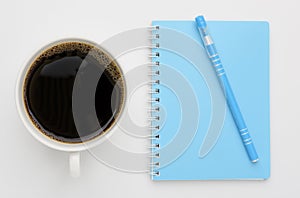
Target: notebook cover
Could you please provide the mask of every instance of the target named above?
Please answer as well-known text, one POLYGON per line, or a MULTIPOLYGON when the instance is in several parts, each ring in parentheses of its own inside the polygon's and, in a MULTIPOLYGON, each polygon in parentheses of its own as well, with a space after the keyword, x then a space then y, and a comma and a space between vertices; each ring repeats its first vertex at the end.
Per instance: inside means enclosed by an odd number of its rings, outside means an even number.
POLYGON ((232 88, 257 150, 260 159, 258 163, 254 164, 249 161, 233 119, 227 107, 223 93, 202 44, 195 21, 152 21, 153 26, 159 26, 159 30, 154 30, 152 34, 158 34, 159 38, 152 41, 159 44, 159 48, 153 48, 152 52, 159 52, 159 56, 153 58, 153 62, 159 62, 159 67, 154 67, 153 72, 157 69, 160 71, 159 75, 153 75, 153 81, 159 79, 161 84, 153 84, 152 89, 159 89, 159 93, 152 94, 153 99, 159 98, 159 102, 153 103, 152 108, 160 107, 160 111, 152 113, 152 117, 159 116, 160 120, 152 121, 154 135, 159 135, 159 139, 152 139, 154 145, 159 144, 159 148, 153 148, 153 155, 159 153, 159 157, 152 158, 153 170, 152 180, 202 180, 235 179, 267 179, 270 174, 270 131, 269 108, 269 26, 267 22, 259 21, 208 21, 208 27, 219 53, 232 88), (158 131, 155 126, 159 126, 158 131))

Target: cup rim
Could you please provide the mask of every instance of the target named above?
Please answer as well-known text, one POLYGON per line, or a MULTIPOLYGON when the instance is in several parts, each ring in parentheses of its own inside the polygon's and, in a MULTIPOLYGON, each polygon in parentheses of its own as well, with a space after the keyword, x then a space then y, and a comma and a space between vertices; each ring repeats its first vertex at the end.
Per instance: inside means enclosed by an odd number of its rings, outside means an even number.
POLYGON ((95 42, 91 41, 87 39, 77 38, 64 38, 57 40, 53 41, 45 45, 37 51, 30 57, 28 61, 25 62, 20 69, 17 79, 15 91, 15 97, 17 109, 20 118, 22 122, 31 135, 40 142, 49 147, 57 150, 71 152, 76 152, 86 150, 96 146, 103 142, 104 140, 109 138, 117 128, 118 124, 116 123, 124 117, 124 113, 126 102, 126 81, 124 73, 119 63, 115 60, 114 60, 119 67, 119 69, 123 77, 124 87, 124 95, 123 104, 118 116, 115 122, 111 128, 104 134, 96 137, 90 140, 84 142, 76 143, 69 143, 56 140, 49 137, 43 133, 34 125, 29 117, 28 113, 25 106, 23 98, 23 88, 26 75, 29 69, 33 62, 39 54, 52 46, 56 45, 60 43, 76 41, 80 42, 84 42, 92 45, 102 50, 110 56, 113 57, 105 49, 95 42))

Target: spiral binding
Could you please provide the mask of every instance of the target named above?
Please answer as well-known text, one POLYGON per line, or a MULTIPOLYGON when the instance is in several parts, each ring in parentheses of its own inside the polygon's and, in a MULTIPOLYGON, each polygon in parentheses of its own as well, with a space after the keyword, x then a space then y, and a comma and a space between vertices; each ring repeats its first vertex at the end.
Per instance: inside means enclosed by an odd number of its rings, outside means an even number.
POLYGON ((160 53, 156 51, 160 46, 159 41, 160 36, 159 33, 159 26, 150 26, 149 29, 151 33, 150 39, 151 41, 151 52, 148 57, 152 60, 149 65, 150 69, 149 77, 150 75, 151 77, 149 94, 151 95, 151 99, 149 101, 151 105, 150 109, 148 110, 151 116, 148 118, 151 123, 150 127, 151 133, 150 139, 151 141, 151 147, 150 145, 151 152, 150 175, 154 176, 156 177, 160 175, 159 169, 160 165, 158 160, 160 156, 159 151, 160 145, 158 141, 160 137, 159 131, 160 129, 159 123, 160 117, 160 109, 159 104, 160 100, 159 96, 160 90, 158 86, 160 83, 159 77, 160 75, 160 71, 159 69, 160 63, 159 61, 160 53))

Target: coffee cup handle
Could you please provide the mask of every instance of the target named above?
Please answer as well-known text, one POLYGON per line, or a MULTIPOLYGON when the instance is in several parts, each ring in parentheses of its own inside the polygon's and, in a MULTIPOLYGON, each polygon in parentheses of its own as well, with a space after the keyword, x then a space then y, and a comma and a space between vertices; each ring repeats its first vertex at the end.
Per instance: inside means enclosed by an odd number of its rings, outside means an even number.
POLYGON ((71 152, 69 156, 69 163, 70 175, 75 178, 80 176, 80 153, 78 152, 71 152))

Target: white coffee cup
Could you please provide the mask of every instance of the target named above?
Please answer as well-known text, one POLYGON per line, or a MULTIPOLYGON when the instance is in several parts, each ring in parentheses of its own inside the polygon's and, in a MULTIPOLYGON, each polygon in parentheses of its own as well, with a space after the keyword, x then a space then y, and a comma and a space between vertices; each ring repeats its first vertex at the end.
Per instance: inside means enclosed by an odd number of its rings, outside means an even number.
MULTIPOLYGON (((53 42, 49 44, 40 50, 35 54, 32 57, 22 68, 17 79, 16 90, 16 103, 18 112, 23 123, 32 136, 40 142, 47 146, 51 148, 69 153, 69 165, 70 175, 74 177, 80 176, 80 152, 91 148, 98 145, 102 142, 106 140, 116 129, 116 124, 113 125, 104 135, 100 135, 93 139, 89 140, 85 142, 73 144, 61 142, 53 139, 49 137, 40 131, 33 123, 29 116, 25 106, 23 93, 25 80, 28 70, 31 66, 36 57, 43 51, 53 45, 61 42, 70 41, 82 41, 97 45, 93 42, 81 39, 65 39, 53 42)), ((115 123, 118 121, 123 114, 124 105, 123 103, 122 109, 115 123)))

